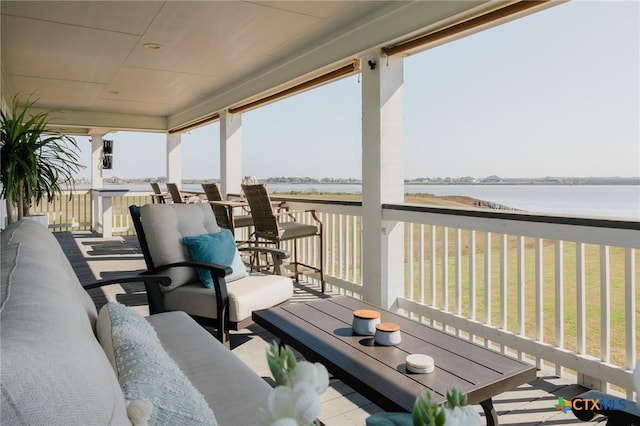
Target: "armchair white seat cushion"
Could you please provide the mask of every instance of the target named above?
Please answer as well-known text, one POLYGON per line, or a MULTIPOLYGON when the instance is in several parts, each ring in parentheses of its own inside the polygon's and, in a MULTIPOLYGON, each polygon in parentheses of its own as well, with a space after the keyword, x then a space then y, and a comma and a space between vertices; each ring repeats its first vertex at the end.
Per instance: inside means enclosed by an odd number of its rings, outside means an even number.
MULTIPOLYGON (((244 278, 228 283, 227 287, 229 296, 229 319, 233 322, 240 322, 250 317, 253 311, 277 305, 291 299, 293 292, 292 279, 278 275, 252 274, 244 278)), ((209 318, 217 318, 215 294, 212 290, 205 287, 199 282, 184 285, 174 290, 164 294, 165 309, 173 311, 184 311, 194 315, 209 318)))

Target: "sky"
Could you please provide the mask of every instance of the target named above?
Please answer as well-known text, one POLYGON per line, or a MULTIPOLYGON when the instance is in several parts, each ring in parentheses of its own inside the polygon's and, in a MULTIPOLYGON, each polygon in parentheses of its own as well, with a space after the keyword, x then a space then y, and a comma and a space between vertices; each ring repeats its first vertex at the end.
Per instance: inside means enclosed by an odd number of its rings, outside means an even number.
MULTIPOLYGON (((433 177, 480 177, 607 176, 640 177, 640 1, 581 1, 569 2, 500 26, 407 57, 404 64, 405 100, 404 178, 433 177)), ((243 154, 243 174, 263 178, 281 176, 361 178, 361 86, 358 75, 341 80, 242 114, 243 154)), ((104 172, 104 177, 117 176, 124 178, 165 176, 165 134, 118 132, 104 136, 114 140, 114 170, 104 172)), ((219 158, 219 123, 214 123, 182 134, 183 179, 216 179, 220 177, 219 158)), ((78 138, 83 164, 90 165, 89 138, 78 138)), ((90 173, 87 166, 78 176, 89 178, 90 173)))

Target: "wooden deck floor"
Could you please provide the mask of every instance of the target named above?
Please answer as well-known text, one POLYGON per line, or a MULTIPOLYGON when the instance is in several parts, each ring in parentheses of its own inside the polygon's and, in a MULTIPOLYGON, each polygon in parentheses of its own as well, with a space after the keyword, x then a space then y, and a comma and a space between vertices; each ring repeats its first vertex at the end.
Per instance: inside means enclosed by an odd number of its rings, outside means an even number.
MULTIPOLYGON (((559 396, 570 398, 586 390, 575 384, 575 378, 554 376, 551 371, 540 371, 537 380, 500 395, 494 399, 494 405, 499 415, 500 425, 523 426, 546 425, 587 425, 596 423, 605 424, 602 417, 597 417, 590 423, 578 421, 571 413, 566 414, 554 408, 559 396)), ((97 235, 87 232, 63 232, 54 233, 64 250, 81 282, 85 283, 98 279, 144 270, 144 262, 135 236, 127 236, 104 239, 97 235)), ((322 410, 320 419, 326 426, 358 425, 363 426, 367 417, 372 413, 379 412, 379 408, 338 380, 332 378, 329 389, 322 395, 322 410)), ((270 382, 270 374, 266 363, 265 345, 275 338, 256 324, 232 335, 231 340, 232 351, 260 376, 270 382)), ((119 302, 135 308, 144 315, 148 314, 144 287, 140 284, 131 284, 124 286, 113 286, 106 290, 101 289, 91 290, 90 293, 98 307, 110 300, 119 302)), ((296 286, 293 303, 297 303, 334 295, 330 293, 323 295, 317 287, 302 284, 296 286)))

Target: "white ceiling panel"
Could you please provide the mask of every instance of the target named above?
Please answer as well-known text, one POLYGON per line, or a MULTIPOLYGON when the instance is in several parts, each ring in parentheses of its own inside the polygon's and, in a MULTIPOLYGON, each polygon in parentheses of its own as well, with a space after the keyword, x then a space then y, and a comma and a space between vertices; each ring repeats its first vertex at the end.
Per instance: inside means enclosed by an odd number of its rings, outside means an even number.
POLYGON ((286 10, 300 14, 303 14, 320 18, 327 18, 353 5, 353 2, 347 1, 271 1, 267 2, 252 2, 258 5, 272 8, 286 10))
POLYGON ((137 36, 82 27, 56 24, 49 22, 3 15, 1 33, 2 59, 11 58, 2 62, 6 73, 16 75, 98 83, 108 83, 114 76, 139 39, 137 36))
POLYGON ((100 29, 128 34, 142 35, 162 6, 164 2, 152 1, 45 1, 2 1, 2 14, 8 16, 16 16, 51 22, 67 24, 89 28, 100 29))
POLYGON ((123 128, 134 129, 138 121, 141 129, 160 129, 164 125, 175 127, 293 84, 329 68, 446 20, 459 19, 465 14, 495 8, 495 2, 485 0, 449 1, 107 1, 2 1, 0 29, 2 97, 6 101, 16 94, 38 93, 40 107, 66 111, 70 127, 88 127, 100 122, 104 127, 123 122, 123 128), (160 43, 161 49, 152 51, 143 47, 145 43, 160 43))
POLYGON ((133 55, 127 60, 126 65, 138 67, 228 77, 240 72, 246 71, 246 66, 256 66, 277 46, 303 32, 305 28, 315 25, 319 22, 318 18, 305 15, 298 15, 285 10, 270 8, 243 2, 196 2, 189 8, 185 8, 181 2, 171 2, 166 4, 140 41, 140 44, 133 55), (163 49, 145 55, 141 54, 143 43, 159 43, 163 49))
POLYGON ((123 67, 117 76, 108 87, 107 94, 111 91, 119 92, 116 96, 109 95, 109 99, 116 100, 146 102, 151 104, 160 103, 167 105, 183 105, 189 101, 194 93, 206 93, 211 91, 211 80, 199 75, 172 72, 160 70, 149 70, 132 67, 123 67))
POLYGON ((50 80, 33 77, 15 76, 11 80, 19 90, 21 100, 31 96, 38 100, 37 105, 41 107, 60 109, 76 109, 78 105, 85 105, 86 108, 96 110, 95 101, 106 91, 106 84, 61 80, 50 80))

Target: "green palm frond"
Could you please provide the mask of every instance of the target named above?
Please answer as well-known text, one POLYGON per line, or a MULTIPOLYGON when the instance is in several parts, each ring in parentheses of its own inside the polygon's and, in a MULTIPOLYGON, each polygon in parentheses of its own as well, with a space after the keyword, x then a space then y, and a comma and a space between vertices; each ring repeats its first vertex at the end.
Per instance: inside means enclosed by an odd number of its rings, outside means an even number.
POLYGON ((62 191, 63 186, 74 190, 73 177, 84 166, 79 162, 78 145, 74 138, 52 131, 49 127, 49 112, 29 114, 36 101, 29 99, 21 106, 16 95, 13 100, 10 110, 0 112, 0 181, 2 185, 0 197, 7 199, 9 212, 13 204, 18 205, 18 218, 22 217, 24 204, 33 201, 39 203, 44 199, 51 200, 62 191))

